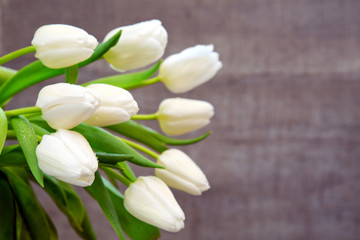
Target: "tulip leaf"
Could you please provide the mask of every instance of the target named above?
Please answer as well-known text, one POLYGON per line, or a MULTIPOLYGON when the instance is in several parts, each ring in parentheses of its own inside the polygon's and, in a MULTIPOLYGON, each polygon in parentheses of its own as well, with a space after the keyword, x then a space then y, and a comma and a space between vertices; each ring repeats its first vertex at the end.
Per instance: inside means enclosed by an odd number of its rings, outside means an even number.
POLYGON ((2 84, 15 75, 17 71, 10 68, 4 67, 5 66, 0 66, 0 85, 2 84))
POLYGON ((98 171, 95 174, 95 179, 92 185, 88 187, 84 188, 98 203, 114 229, 120 239, 126 240, 126 236, 124 234, 123 229, 122 229, 119 221, 119 217, 115 208, 115 203, 113 203, 111 198, 107 190, 104 185, 102 178, 98 171))
POLYGON ((5 167, 0 169, 8 178, 11 183, 12 189, 16 198, 19 207, 19 211, 23 218, 28 231, 29 231, 32 239, 57 239, 57 235, 56 231, 46 213, 38 201, 34 192, 28 180, 27 172, 24 168, 10 167, 5 167))
POLYGON ((155 131, 147 127, 132 120, 129 120, 129 121, 119 124, 108 126, 106 128, 117 133, 119 133, 125 136, 129 137, 142 143, 146 145, 159 152, 162 152, 168 149, 166 145, 162 142, 157 139, 154 135, 155 131))
POLYGON ((0 166, 27 166, 27 162, 20 146, 15 147, 17 148, 12 149, 11 150, 12 146, 9 146, 5 147, 3 152, 0 156, 0 166), (11 147, 10 148, 10 149, 7 148, 11 147))
POLYGON ((0 239, 16 239, 16 213, 15 200, 9 183, 5 175, 1 172, 0 173, 0 210, 1 214, 0 223, 1 228, 0 229, 0 239))
POLYGON ((114 164, 118 162, 126 161, 131 159, 135 157, 131 155, 121 154, 109 153, 99 152, 95 152, 96 155, 100 163, 113 164, 114 164))
POLYGON ((107 180, 103 178, 103 182, 114 204, 121 226, 126 234, 133 240, 151 240, 160 238, 160 233, 159 229, 140 220, 136 218, 127 211, 124 206, 124 202, 123 195, 113 186, 107 180))
POLYGON ((119 74, 102 78, 97 79, 83 84, 85 86, 87 86, 91 84, 99 83, 103 83, 107 84, 112 85, 126 89, 132 89, 137 87, 140 83, 154 75, 159 68, 161 64, 160 60, 158 63, 150 68, 140 72, 125 74, 119 74))
POLYGON ((151 161, 140 154, 117 137, 101 128, 87 125, 83 123, 73 129, 74 130, 82 134, 88 141, 93 149, 103 152, 125 154, 135 156, 127 161, 144 167, 157 168, 163 168, 163 167, 151 161))
POLYGON ((159 152, 162 152, 168 149, 166 144, 171 145, 184 145, 193 144, 200 141, 204 139, 211 134, 211 131, 199 137, 191 139, 179 139, 171 138, 161 134, 154 130, 148 127, 136 122, 130 119, 129 121, 119 124, 105 127, 108 129, 126 136, 143 143, 144 144, 159 152))
POLYGON ((208 137, 208 136, 212 134, 212 132, 208 132, 203 135, 195 138, 189 139, 177 139, 168 137, 159 133, 155 134, 157 139, 158 139, 169 145, 187 145, 196 143, 203 140, 208 137))
POLYGON ((38 116, 34 116, 28 117, 29 121, 31 122, 35 131, 37 135, 42 136, 51 133, 55 132, 55 129, 51 128, 48 124, 41 116, 37 115, 38 116))
POLYGON ((1 107, 0 110, 0 155, 4 146, 7 135, 8 125, 7 118, 5 114, 5 113, 1 107))
POLYGON ((46 129, 32 122, 31 123, 31 124, 34 130, 36 135, 39 136, 48 135, 52 133, 50 132, 46 129))
POLYGON ((99 44, 94 51, 94 52, 90 58, 78 64, 79 67, 82 67, 87 65, 99 59, 111 48, 116 45, 119 40, 122 33, 122 30, 118 31, 118 32, 105 42, 99 44))
POLYGON ((55 178, 44 174, 44 189, 51 197, 60 210, 66 215, 68 219, 70 224, 79 236, 80 236, 84 239, 91 240, 97 239, 91 225, 84 206, 81 200, 71 185, 59 181, 55 178))
MULTIPOLYGON (((27 65, 21 69, 10 79, 0 86, 0 106, 6 102, 14 95, 30 86, 40 82, 57 76, 65 73, 65 69, 51 69, 42 64, 41 61, 37 60, 27 65)), ((99 59, 112 47, 116 44, 120 37, 122 31, 120 31, 107 41, 99 44, 90 58, 78 64, 79 68, 85 66, 99 59)))
POLYGON ((22 149, 28 164, 33 175, 37 181, 42 187, 44 186, 43 179, 43 173, 40 169, 38 164, 38 160, 36 154, 36 149, 38 144, 36 135, 34 130, 30 122, 24 117, 20 115, 19 117, 15 117, 10 120, 12 126, 15 132, 17 138, 22 149))

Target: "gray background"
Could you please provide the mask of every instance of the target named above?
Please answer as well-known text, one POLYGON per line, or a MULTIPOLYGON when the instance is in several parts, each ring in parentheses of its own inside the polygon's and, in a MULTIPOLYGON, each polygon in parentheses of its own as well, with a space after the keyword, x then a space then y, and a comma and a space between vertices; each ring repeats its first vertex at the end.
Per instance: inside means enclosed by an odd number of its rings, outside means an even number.
MULTIPOLYGON (((41 25, 53 23, 64 23, 81 27, 102 41, 105 34, 113 28, 155 18, 162 21, 169 34, 169 41, 165 56, 197 44, 214 44, 225 66, 214 79, 201 87, 179 96, 210 101, 216 107, 216 114, 209 127, 187 137, 195 136, 213 129, 214 134, 200 144, 189 146, 183 149, 196 161, 207 175, 212 189, 197 198, 178 191, 174 193, 186 215, 186 228, 177 234, 163 232, 163 239, 175 239, 309 240, 351 240, 360 239, 360 76, 360 0, 182 0, 134 1, 114 0, 95 1, 91 0, 62 1, 46 0, 0 0, 0 50, 2 54, 29 45, 35 30, 41 25)), ((154 112, 162 98, 175 96, 166 90, 162 83, 133 92, 143 114, 154 112)), ((95 202, 79 187, 80 193, 84 200, 99 239, 117 239, 115 234, 95 202)), ((37 188, 39 196, 57 225, 60 239, 77 239, 64 217, 51 202, 47 195, 37 188)), ((104 61, 81 70, 80 75, 81 82, 114 73, 104 61)), ((18 95, 8 108, 29 106, 34 104, 40 84, 18 95)), ((17 69, 34 59, 31 55, 6 65, 17 69)), ((152 174, 152 171, 135 168, 136 174, 152 174)))

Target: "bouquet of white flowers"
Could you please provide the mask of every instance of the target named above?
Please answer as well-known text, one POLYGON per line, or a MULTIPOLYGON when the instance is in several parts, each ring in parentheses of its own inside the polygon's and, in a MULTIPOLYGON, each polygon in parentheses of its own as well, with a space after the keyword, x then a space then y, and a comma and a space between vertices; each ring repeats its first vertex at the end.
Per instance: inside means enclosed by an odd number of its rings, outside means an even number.
POLYGON ((0 58, 0 65, 34 51, 38 59, 17 71, 6 67, 0 67, 0 213, 0 239, 57 239, 56 230, 51 220, 38 201, 29 181, 37 182, 51 197, 59 208, 67 217, 74 230, 84 239, 96 239, 95 235, 83 204, 72 185, 83 187, 98 203, 120 239, 154 239, 160 236, 158 228, 173 232, 181 230, 184 226, 185 215, 168 187, 179 189, 193 195, 199 195, 210 188, 207 178, 193 160, 183 152, 170 146, 193 144, 206 138, 210 133, 191 139, 180 139, 172 137, 199 129, 207 125, 214 113, 213 105, 205 101, 179 98, 169 98, 162 101, 155 114, 138 114, 139 107, 129 90, 161 82, 173 93, 184 93, 210 80, 222 66, 218 53, 214 52, 212 45, 197 45, 161 60, 167 43, 167 32, 159 20, 152 20, 129 26, 120 27, 109 32, 101 43, 82 29, 69 25, 57 24, 41 26, 35 33, 31 46, 17 50, 0 58), (7 110, 6 106, 13 96, 27 87, 63 74, 64 82, 48 85, 39 92, 35 106, 7 110), (78 69, 104 58, 114 70, 122 73, 89 81, 81 85, 77 85, 78 69), (155 169, 155 176, 136 176, 127 163, 155 169), (157 120, 165 135, 135 121, 137 120, 157 120), (119 182, 128 187, 122 195, 117 187, 119 182), (146 70, 125 72, 142 68, 151 64, 155 64, 146 70), (16 144, 11 145, 6 141, 16 139, 16 144))

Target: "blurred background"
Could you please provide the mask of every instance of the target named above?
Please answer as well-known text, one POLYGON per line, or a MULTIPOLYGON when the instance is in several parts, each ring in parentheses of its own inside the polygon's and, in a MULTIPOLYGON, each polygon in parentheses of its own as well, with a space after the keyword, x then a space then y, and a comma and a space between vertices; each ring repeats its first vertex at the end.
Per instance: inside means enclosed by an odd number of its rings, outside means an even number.
MULTIPOLYGON (((212 188, 199 198, 174 190, 175 195, 186 215, 186 228, 177 234, 162 232, 163 240, 205 240, 226 239, 261 240, 360 240, 360 10, 360 1, 356 0, 181 0, 134 1, 116 0, 61 0, 0 0, 0 53, 4 54, 29 45, 36 29, 44 24, 59 23, 70 24, 84 29, 101 42, 106 33, 117 27, 152 19, 160 19, 168 32, 169 39, 165 57, 197 44, 213 44, 219 53, 224 66, 212 81, 180 97, 207 100, 215 106, 216 114, 209 126, 197 132, 183 137, 194 137, 213 129, 213 134, 202 143, 181 148, 194 159, 207 175, 212 188)), ((160 84, 136 90, 132 92, 140 107, 140 113, 154 113, 162 99, 177 96, 168 91, 160 84)), ((76 188, 84 201, 99 239, 116 239, 115 233, 98 206, 81 188, 76 188)), ((58 228, 60 239, 78 239, 62 214, 42 190, 36 187, 39 197, 58 228)), ((105 62, 101 61, 80 70, 80 81, 87 81, 114 73, 105 62)), ((39 84, 17 95, 7 109, 34 105, 38 91, 45 84, 39 84)), ((35 59, 30 55, 5 65, 18 69, 35 59)), ((136 174, 153 174, 152 170, 135 168, 136 174)), ((158 129, 157 123, 149 123, 153 127, 158 129)), ((64 81, 60 78, 54 81, 64 81)))

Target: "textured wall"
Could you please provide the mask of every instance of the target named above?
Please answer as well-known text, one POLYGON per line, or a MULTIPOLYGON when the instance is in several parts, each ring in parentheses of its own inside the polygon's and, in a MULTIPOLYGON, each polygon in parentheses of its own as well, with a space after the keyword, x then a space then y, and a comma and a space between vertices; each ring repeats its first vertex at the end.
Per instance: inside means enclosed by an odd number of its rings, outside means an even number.
MULTIPOLYGON (((220 52, 224 67, 214 80, 203 86, 180 96, 210 101, 216 106, 216 115, 209 127, 199 133, 214 129, 214 134, 203 143, 183 148, 201 167, 208 176, 212 188, 201 197, 193 197, 177 191, 173 191, 186 214, 186 228, 178 234, 163 233, 163 239, 183 239, 302 240, 354 240, 360 238, 360 56, 360 0, 223 0, 144 1, 106 0, 102 1, 72 0, 0 0, 0 52, 5 53, 30 44, 34 31, 41 25, 52 23, 65 23, 81 27, 101 40, 108 31, 116 27, 154 18, 161 19, 169 34, 168 55, 199 43, 215 43, 215 49, 220 52)), ((162 98, 174 96, 159 84, 133 92, 141 107, 141 114, 154 112, 162 98)), ((115 235, 97 205, 79 188, 100 239, 116 239, 115 235)), ((47 196, 37 189, 59 229, 60 239, 76 239, 62 215, 47 196)), ((80 71, 80 79, 87 80, 113 73, 105 63, 99 63, 80 71)), ((40 86, 36 86, 16 97, 11 107, 33 104, 40 86)), ((7 65, 18 68, 30 61, 30 56, 7 65)), ((152 173, 136 168, 137 173, 152 173)))

